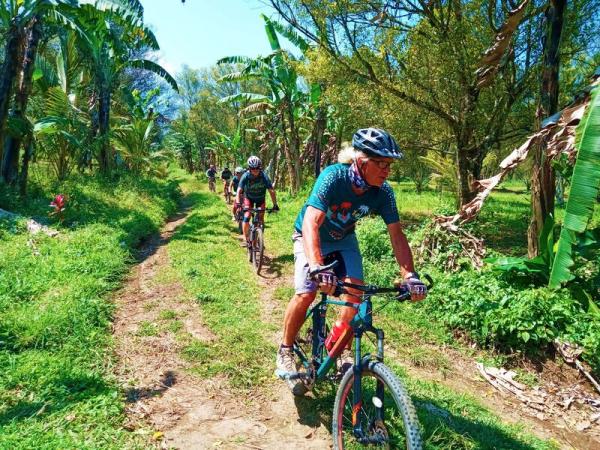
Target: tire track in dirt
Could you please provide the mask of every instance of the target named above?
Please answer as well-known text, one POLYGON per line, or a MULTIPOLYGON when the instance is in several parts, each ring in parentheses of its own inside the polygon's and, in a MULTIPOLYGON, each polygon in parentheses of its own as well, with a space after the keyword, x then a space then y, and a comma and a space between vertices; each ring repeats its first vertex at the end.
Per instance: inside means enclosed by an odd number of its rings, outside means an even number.
POLYGON ((240 395, 229 388, 227 380, 221 377, 202 379, 188 372, 192 365, 180 356, 181 349, 193 339, 208 343, 218 338, 203 324, 201 310, 196 302, 187 295, 182 285, 176 282, 167 283, 156 279, 157 275, 170 264, 167 248, 168 242, 186 220, 189 213, 189 209, 170 219, 161 232, 144 242, 139 249, 139 263, 132 268, 125 285, 115 298, 117 308, 113 325, 117 364, 115 372, 123 387, 126 399, 127 429, 148 435, 148 446, 156 448, 197 449, 219 448, 224 449, 257 449, 272 450, 286 448, 313 450, 329 448, 329 441, 318 438, 314 427, 297 422, 298 415, 291 393, 279 392, 279 383, 270 384, 258 392, 240 395), (168 328, 164 311, 181 322, 185 331, 185 338, 168 328))

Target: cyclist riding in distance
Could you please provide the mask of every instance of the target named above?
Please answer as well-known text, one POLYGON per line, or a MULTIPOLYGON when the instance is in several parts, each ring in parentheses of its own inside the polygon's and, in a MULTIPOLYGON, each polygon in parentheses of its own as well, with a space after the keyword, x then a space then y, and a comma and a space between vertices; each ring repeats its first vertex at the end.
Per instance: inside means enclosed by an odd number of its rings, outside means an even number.
POLYGON ((233 175, 230 169, 229 169, 227 165, 222 171, 220 176, 223 181, 223 192, 226 199, 227 197, 227 193, 229 190, 230 181, 233 175))
MULTIPOLYGON (((411 301, 420 301, 426 297, 427 289, 415 271, 410 247, 401 226, 393 190, 386 181, 391 172, 391 164, 403 156, 392 136, 383 130, 375 128, 359 129, 353 136, 352 145, 341 152, 338 163, 325 168, 316 181, 308 200, 296 218, 293 237, 295 266, 295 294, 288 305, 285 312, 282 342, 278 351, 276 364, 278 373, 297 373, 293 344, 305 318, 306 311, 315 298, 318 289, 329 295, 334 293, 338 276, 351 283, 363 284, 363 267, 354 225, 361 217, 372 214, 380 215, 387 226, 395 258, 398 264, 400 277, 396 282, 407 285, 411 294, 411 301), (316 281, 310 281, 309 276, 331 260, 332 255, 340 261, 335 272, 330 270, 318 274, 316 281)), ((347 327, 357 311, 351 307, 341 307, 338 324, 347 327)), ((352 353, 348 347, 338 362, 338 367, 343 370, 353 363, 352 353)), ((349 289, 343 301, 354 303, 361 303, 360 291, 349 289)), ((289 387, 294 393, 294 386, 302 381, 297 379, 287 379, 289 387)))
POLYGON ((209 186, 210 184, 211 183, 215 183, 215 182, 217 171, 214 164, 210 164, 209 168, 205 173, 209 180, 209 186))
MULTIPOLYGON (((265 208, 265 200, 266 192, 268 189, 273 205, 273 210, 279 210, 276 199, 276 195, 271 182, 267 175, 262 170, 262 164, 260 159, 256 156, 250 156, 247 161, 248 170, 240 179, 235 201, 234 210, 242 205, 245 209, 260 208, 265 208)), ((245 240, 244 246, 248 245, 249 224, 251 213, 248 209, 244 214, 242 229, 245 240)), ((264 220, 264 211, 261 211, 259 219, 262 224, 264 220)))
MULTIPOLYGON (((234 170, 234 175, 232 179, 231 186, 233 194, 234 195, 236 195, 240 180, 244 172, 243 168, 238 166, 234 170)), ((237 212, 238 208, 239 210, 239 205, 237 205, 234 200, 234 204, 232 212, 235 219, 237 212)))

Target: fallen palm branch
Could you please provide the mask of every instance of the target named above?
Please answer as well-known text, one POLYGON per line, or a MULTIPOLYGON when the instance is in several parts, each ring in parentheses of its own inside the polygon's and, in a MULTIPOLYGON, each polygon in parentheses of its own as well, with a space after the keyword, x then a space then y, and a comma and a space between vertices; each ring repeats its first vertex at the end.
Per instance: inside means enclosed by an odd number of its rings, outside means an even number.
POLYGON ((575 136, 575 130, 581 119, 591 99, 591 90, 600 85, 600 75, 596 77, 589 90, 575 100, 573 104, 554 116, 545 121, 542 129, 536 133, 528 137, 524 143, 510 154, 499 164, 500 172, 492 177, 474 182, 473 186, 478 192, 475 198, 461 207, 455 216, 438 216, 433 219, 443 228, 456 232, 459 225, 472 220, 477 216, 482 207, 484 202, 491 192, 502 180, 508 174, 512 171, 527 158, 529 150, 535 145, 544 141, 547 141, 547 154, 550 159, 555 158, 561 154, 565 154, 571 163, 576 159, 575 136))
POLYGON ((600 393, 600 383, 594 379, 592 375, 585 368, 578 358, 583 351, 583 348, 567 342, 554 341, 554 346, 563 359, 569 364, 573 365, 589 380, 596 390, 600 393))
POLYGON ((479 63, 479 68, 476 72, 476 84, 479 89, 486 87, 492 83, 499 68, 502 60, 507 50, 515 32, 523 17, 527 5, 529 1, 525 0, 516 8, 508 13, 508 17, 499 30, 491 47, 486 50, 479 63))

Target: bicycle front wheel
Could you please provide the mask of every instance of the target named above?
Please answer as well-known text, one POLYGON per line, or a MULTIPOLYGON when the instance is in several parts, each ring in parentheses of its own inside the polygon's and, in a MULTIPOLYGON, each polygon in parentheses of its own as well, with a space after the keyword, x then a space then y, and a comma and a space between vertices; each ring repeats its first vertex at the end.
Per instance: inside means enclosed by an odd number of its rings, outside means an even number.
POLYGON ((264 240, 263 231, 259 226, 255 231, 255 237, 253 241, 253 249, 254 253, 253 258, 253 263, 256 273, 258 274, 261 268, 263 263, 264 249, 264 240))
POLYGON ((255 234, 254 230, 251 229, 249 235, 250 233, 250 240, 248 243, 247 249, 248 255, 248 261, 252 264, 253 264, 254 252, 253 248, 254 246, 254 238, 255 234))
POLYGON ((338 389, 334 406, 332 427, 335 450, 348 449, 358 449, 368 445, 390 449, 396 449, 405 448, 411 450, 419 450, 423 448, 417 415, 409 395, 401 382, 389 368, 379 361, 370 361, 367 366, 362 372, 361 383, 361 401, 357 407, 353 409, 354 383, 354 374, 352 369, 348 370, 344 376, 338 389), (360 420, 360 432, 355 434, 355 426, 360 420))

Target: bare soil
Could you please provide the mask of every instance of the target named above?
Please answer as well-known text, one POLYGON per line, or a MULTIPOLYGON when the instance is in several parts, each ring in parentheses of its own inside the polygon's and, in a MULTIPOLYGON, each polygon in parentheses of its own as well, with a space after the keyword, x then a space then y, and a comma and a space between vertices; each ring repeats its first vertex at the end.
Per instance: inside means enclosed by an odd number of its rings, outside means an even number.
POLYGON ((299 418, 297 403, 283 385, 274 382, 259 392, 242 395, 232 392, 224 379, 202 379, 187 372, 190 365, 179 354, 183 344, 172 331, 152 325, 161 322, 161 312, 169 311, 181 321, 190 338, 209 342, 217 337, 203 324, 200 310, 179 284, 159 282, 155 279, 158 273, 170 264, 166 245, 187 216, 185 212, 170 220, 160 234, 144 242, 139 250, 141 262, 132 269, 125 286, 116 298, 117 310, 113 327, 118 363, 116 372, 124 388, 127 401, 127 429, 148 434, 148 445, 159 448, 194 449, 220 448, 225 449, 322 449, 330 447, 328 434, 320 424, 304 423, 299 418))

